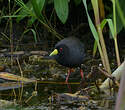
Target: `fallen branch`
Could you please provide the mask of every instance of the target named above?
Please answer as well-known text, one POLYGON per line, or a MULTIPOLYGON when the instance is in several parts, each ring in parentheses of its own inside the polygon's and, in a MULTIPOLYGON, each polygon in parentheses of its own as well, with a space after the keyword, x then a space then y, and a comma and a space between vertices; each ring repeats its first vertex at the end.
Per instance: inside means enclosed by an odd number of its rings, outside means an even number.
MULTIPOLYGON (((125 70, 125 60, 112 74, 113 78, 114 76, 116 80, 119 81, 121 77, 122 73, 123 74, 125 70)), ((108 78, 102 83, 103 84, 99 87, 101 91, 105 91, 107 89, 111 88, 112 84, 113 86, 113 81, 109 78, 108 78)))

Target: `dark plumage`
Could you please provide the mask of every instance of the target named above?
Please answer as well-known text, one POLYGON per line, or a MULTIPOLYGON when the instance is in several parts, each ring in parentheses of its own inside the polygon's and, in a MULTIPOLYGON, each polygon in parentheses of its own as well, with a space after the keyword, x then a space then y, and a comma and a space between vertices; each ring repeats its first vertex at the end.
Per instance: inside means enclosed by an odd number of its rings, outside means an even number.
MULTIPOLYGON (((60 41, 55 45, 55 50, 49 55, 52 56, 54 55, 57 62, 62 65, 70 68, 79 67, 81 67, 81 65, 83 62, 83 60, 85 56, 84 46, 82 42, 78 39, 74 37, 70 37, 66 38, 60 41)), ((68 78, 70 74, 70 72, 69 71, 66 81, 67 83, 68 79, 68 78)), ((81 73, 82 78, 83 76, 82 74, 84 73, 81 73)))

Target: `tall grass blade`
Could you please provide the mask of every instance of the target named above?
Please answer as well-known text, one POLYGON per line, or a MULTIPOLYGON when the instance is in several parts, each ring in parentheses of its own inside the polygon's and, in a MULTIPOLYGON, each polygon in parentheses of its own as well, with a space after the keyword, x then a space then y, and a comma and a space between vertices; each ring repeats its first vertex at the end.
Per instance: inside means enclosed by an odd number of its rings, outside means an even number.
POLYGON ((98 34, 94 25, 92 22, 92 21, 87 10, 88 10, 87 7, 86 0, 83 0, 83 1, 85 8, 88 19, 89 25, 93 35, 96 41, 99 42, 99 39, 98 34))

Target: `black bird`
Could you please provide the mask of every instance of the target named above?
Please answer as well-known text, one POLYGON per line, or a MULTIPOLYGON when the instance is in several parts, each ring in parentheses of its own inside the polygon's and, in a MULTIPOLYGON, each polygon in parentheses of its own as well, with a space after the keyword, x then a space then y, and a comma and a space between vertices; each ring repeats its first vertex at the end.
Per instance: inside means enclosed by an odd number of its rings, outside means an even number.
POLYGON ((80 71, 82 79, 83 77, 83 72, 81 68, 81 63, 82 65, 85 55, 84 44, 78 39, 75 37, 67 37, 69 38, 65 38, 57 43, 55 46, 55 47, 54 51, 48 56, 53 56, 54 54, 54 57, 58 63, 66 67, 69 67, 70 68, 68 72, 68 75, 66 79, 66 82, 68 82, 68 79, 71 72, 71 69, 76 67, 80 67, 80 71))

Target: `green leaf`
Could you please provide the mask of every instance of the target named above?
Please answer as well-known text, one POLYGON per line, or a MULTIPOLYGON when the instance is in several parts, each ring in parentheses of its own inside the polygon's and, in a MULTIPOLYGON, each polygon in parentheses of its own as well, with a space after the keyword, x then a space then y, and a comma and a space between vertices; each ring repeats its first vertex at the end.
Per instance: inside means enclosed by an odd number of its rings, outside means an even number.
POLYGON ((112 19, 104 19, 101 23, 101 29, 103 30, 104 27, 106 23, 108 23, 111 33, 111 34, 114 39, 115 36, 114 27, 112 19))
POLYGON ((45 3, 45 0, 36 0, 39 8, 40 12, 42 11, 45 3))
MULTIPOLYGON (((41 12, 44 6, 45 2, 45 0, 31 0, 34 12, 35 12, 36 17, 45 23, 46 23, 46 20, 44 19, 44 15, 43 17, 41 12)), ((34 19, 30 21, 32 21, 35 19, 33 18, 34 19)))
POLYGON ((43 8, 45 1, 46 0, 31 0, 31 1, 33 8, 34 11, 37 17, 40 18, 41 16, 41 12, 43 8))
POLYGON ((68 17, 68 12, 69 14, 68 7, 68 0, 54 0, 54 7, 56 11, 56 13, 59 18, 63 24, 65 23, 68 17))
POLYGON ((101 23, 101 29, 103 30, 104 27, 107 22, 108 24, 113 38, 115 37, 114 27, 112 19, 104 19, 101 23))
POLYGON ((111 33, 113 38, 115 37, 114 27, 113 24, 112 19, 106 19, 108 23, 111 33))
POLYGON ((107 20, 105 19, 101 22, 100 26, 103 31, 103 29, 104 27, 107 22, 107 20))

